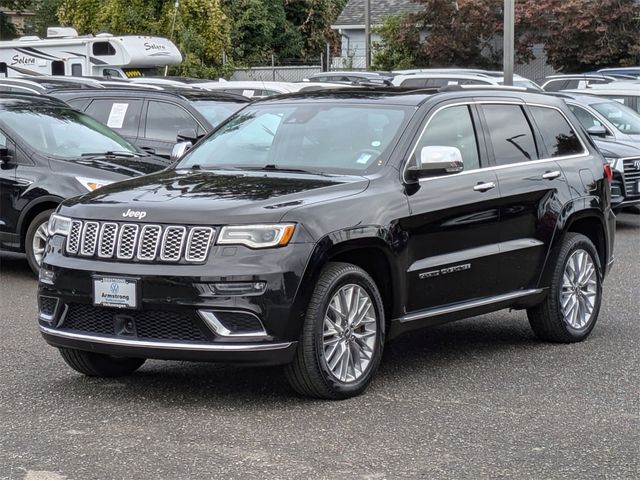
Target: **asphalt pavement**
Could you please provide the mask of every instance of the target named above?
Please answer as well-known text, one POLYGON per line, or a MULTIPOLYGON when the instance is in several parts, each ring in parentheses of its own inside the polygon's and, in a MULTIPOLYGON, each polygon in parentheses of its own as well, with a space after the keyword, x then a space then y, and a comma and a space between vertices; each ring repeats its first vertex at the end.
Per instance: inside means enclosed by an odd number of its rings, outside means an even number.
POLYGON ((535 479, 638 479, 640 470, 640 215, 622 214, 618 221, 615 269, 605 283, 605 296, 599 320, 590 338, 581 344, 559 345, 541 343, 533 336, 523 312, 504 311, 410 334, 388 345, 379 373, 365 395, 338 403, 300 398, 290 390, 279 368, 244 368, 227 365, 150 361, 131 377, 114 380, 87 379, 68 368, 56 352, 41 339, 36 326, 36 283, 23 256, 0 254, 0 478, 37 480, 88 479, 398 479, 465 479, 494 478, 535 479))

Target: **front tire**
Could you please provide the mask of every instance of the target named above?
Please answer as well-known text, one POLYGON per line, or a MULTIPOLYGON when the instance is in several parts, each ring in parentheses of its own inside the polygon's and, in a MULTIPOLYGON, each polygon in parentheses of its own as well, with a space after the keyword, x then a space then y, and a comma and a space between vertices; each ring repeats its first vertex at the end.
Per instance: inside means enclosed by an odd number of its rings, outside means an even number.
POLYGON ((593 244, 586 236, 576 233, 568 233, 559 250, 551 282, 549 293, 541 304, 527 310, 529 322, 535 334, 541 339, 546 341, 567 343, 578 342, 586 339, 594 327, 600 310, 602 295, 602 269, 597 252, 593 244))
POLYGON ((327 399, 344 399, 358 395, 366 389, 378 368, 381 359, 385 334, 385 317, 382 299, 374 280, 362 269, 349 263, 329 263, 323 270, 312 294, 305 317, 303 329, 294 360, 285 371, 290 384, 299 393, 306 396, 327 399))
POLYGON ((54 210, 50 209, 39 213, 30 223, 26 233, 25 242, 25 251, 28 263, 33 272, 37 275, 45 252, 46 244, 48 237, 48 230, 47 230, 49 218, 54 210))
POLYGON ((107 355, 73 349, 61 348, 59 350, 64 361, 72 368, 82 374, 93 377, 104 377, 108 378, 125 376, 131 374, 144 364, 145 359, 139 358, 114 357, 107 355))

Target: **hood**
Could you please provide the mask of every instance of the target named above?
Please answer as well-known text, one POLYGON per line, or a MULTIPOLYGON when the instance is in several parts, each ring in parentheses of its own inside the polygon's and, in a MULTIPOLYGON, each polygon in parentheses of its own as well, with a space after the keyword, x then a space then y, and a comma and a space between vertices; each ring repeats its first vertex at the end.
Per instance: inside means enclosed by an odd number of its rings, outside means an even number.
POLYGON ((133 177, 137 177, 157 172, 168 167, 169 162, 155 157, 119 157, 105 156, 103 157, 80 158, 72 160, 49 160, 51 168, 55 171, 66 172, 70 170, 69 163, 73 163, 73 173, 82 171, 84 176, 101 180, 118 181, 133 177))
POLYGON ((594 139, 596 144, 601 152, 605 157, 614 158, 640 157, 640 141, 636 143, 629 141, 612 141, 601 139, 594 139))
POLYGON ((152 223, 205 224, 213 225, 243 223, 278 222, 290 209, 359 193, 366 189, 369 179, 359 176, 323 176, 308 174, 295 174, 279 172, 260 172, 240 173, 236 172, 176 170, 171 169, 154 174, 109 185, 82 197, 68 200, 62 204, 61 214, 77 218, 120 221, 137 218, 125 216, 126 212, 144 212, 144 221, 152 223))

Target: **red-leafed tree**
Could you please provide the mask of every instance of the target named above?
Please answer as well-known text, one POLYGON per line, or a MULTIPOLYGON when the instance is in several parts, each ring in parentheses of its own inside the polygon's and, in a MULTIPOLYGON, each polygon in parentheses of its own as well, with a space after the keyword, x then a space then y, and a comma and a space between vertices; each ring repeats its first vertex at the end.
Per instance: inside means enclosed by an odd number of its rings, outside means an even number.
POLYGON ((548 61, 557 70, 569 72, 585 71, 610 66, 637 65, 640 58, 640 4, 635 0, 527 0, 516 4, 519 30, 524 33, 520 43, 521 48, 534 43, 544 43, 548 61))

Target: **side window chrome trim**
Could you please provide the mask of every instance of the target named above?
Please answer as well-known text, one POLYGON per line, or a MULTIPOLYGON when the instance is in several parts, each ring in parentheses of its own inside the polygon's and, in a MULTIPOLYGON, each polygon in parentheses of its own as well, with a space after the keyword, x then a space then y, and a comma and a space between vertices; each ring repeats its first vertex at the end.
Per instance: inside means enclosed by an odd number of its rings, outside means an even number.
POLYGON ((430 116, 413 146, 408 157, 404 160, 404 165, 402 169, 402 179, 404 183, 408 183, 405 175, 418 144, 435 115, 446 108, 467 105, 465 106, 489 104, 515 105, 547 108, 557 110, 563 117, 574 131, 580 142, 583 152, 579 154, 539 159, 523 162, 495 166, 483 167, 472 170, 463 170, 462 172, 440 176, 428 177, 419 179, 418 182, 428 181, 458 176, 483 171, 492 171, 521 166, 554 161, 560 161, 581 158, 589 156, 589 152, 573 124, 567 117, 562 110, 555 106, 532 103, 526 103, 523 101, 500 101, 483 100, 476 101, 453 103, 444 105, 436 109, 430 116))

